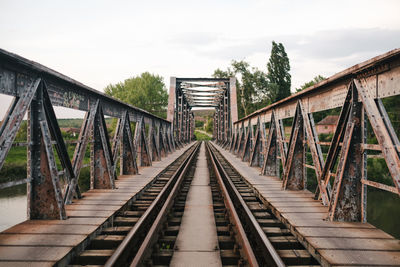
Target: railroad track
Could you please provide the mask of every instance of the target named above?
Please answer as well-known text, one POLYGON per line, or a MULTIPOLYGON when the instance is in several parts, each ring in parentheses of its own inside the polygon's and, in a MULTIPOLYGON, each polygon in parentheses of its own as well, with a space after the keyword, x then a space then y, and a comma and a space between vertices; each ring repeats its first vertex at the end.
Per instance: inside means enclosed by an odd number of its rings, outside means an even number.
POLYGON ((94 239, 90 240, 88 244, 83 251, 77 253, 70 262, 71 266, 90 265, 121 266, 128 266, 137 253, 141 253, 142 245, 146 243, 147 233, 151 232, 153 226, 157 224, 159 216, 170 202, 172 197, 176 192, 187 173, 191 164, 194 159, 200 144, 198 143, 190 148, 182 155, 158 175, 149 185, 136 195, 136 197, 121 208, 113 217, 111 221, 111 225, 105 226, 94 239))
MULTIPOLYGON (((115 216, 113 226, 104 228, 98 236, 92 240, 85 250, 75 257, 71 264, 75 265, 138 266, 169 266, 175 252, 185 248, 177 248, 176 243, 185 209, 185 202, 195 173, 197 157, 201 143, 197 143, 160 174, 148 188, 144 189, 130 205, 124 208, 115 216)), ((218 243, 214 250, 219 251, 221 266, 295 266, 304 265, 311 266, 319 264, 286 228, 284 224, 277 220, 238 173, 211 144, 206 143, 207 164, 209 169, 210 179, 209 185, 212 195, 212 203, 218 243)))
POLYGON ((319 264, 303 246, 284 224, 277 219, 271 211, 255 193, 251 187, 245 180, 225 158, 221 154, 215 147, 208 143, 207 147, 214 171, 216 177, 219 183, 224 185, 227 191, 233 207, 227 213, 237 212, 239 220, 235 219, 236 227, 243 228, 250 246, 241 244, 241 249, 247 264, 254 266, 319 266, 319 264), (255 259, 251 257, 254 255, 255 259))

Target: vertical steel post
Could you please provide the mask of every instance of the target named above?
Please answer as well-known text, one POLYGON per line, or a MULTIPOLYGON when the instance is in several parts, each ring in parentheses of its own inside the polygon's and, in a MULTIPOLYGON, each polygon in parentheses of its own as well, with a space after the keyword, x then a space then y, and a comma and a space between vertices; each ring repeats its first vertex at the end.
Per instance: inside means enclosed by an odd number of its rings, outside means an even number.
POLYGON ((44 107, 43 90, 44 90, 42 82, 36 92, 36 99, 32 100, 28 115, 28 138, 29 142, 28 151, 28 176, 30 180, 27 185, 27 210, 29 219, 66 219, 66 214, 60 185, 58 179, 58 174, 55 162, 54 154, 51 142, 51 138, 47 123, 44 107))

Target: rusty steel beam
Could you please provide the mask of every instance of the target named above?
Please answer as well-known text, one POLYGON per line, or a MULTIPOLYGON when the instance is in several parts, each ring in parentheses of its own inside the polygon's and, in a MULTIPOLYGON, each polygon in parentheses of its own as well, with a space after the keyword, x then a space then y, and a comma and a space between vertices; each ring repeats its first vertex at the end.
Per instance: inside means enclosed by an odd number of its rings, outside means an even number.
POLYGON ((262 161, 261 157, 263 149, 263 139, 264 139, 262 130, 261 129, 261 123, 259 118, 258 118, 256 127, 256 131, 254 135, 253 147, 252 148, 250 156, 250 166, 255 166, 262 167, 262 161))
POLYGON ((282 184, 283 189, 298 190, 303 190, 306 188, 305 183, 304 163, 304 158, 303 156, 305 152, 304 143, 305 139, 304 132, 304 127, 303 118, 301 110, 300 104, 298 103, 292 127, 286 161, 284 167, 283 183, 282 184))
POLYGON ((252 124, 255 124, 258 116, 261 116, 262 122, 268 122, 271 115, 272 110, 275 110, 277 118, 282 119, 293 117, 296 109, 297 100, 301 99, 305 110, 310 113, 326 110, 338 107, 342 107, 347 94, 347 87, 354 78, 363 78, 368 85, 367 91, 373 99, 392 96, 400 94, 400 49, 395 49, 386 53, 356 65, 336 74, 321 82, 308 88, 270 105, 258 110, 247 116, 233 123, 238 124, 242 121, 252 120, 252 124))
POLYGON ((168 121, 143 110, 106 95, 77 81, 38 63, 29 60, 17 55, 4 50, 0 48, 0 93, 12 96, 19 97, 26 91, 30 84, 39 77, 46 81, 49 95, 53 106, 60 106, 85 111, 89 111, 91 104, 98 100, 102 103, 104 115, 120 118, 126 110, 128 110, 131 120, 136 122, 143 116, 147 124, 152 119, 169 125, 168 121))
POLYGON ((264 161, 262 169, 261 174, 271 176, 278 176, 277 161, 278 148, 277 143, 277 127, 275 118, 275 114, 276 113, 272 112, 271 121, 269 128, 269 131, 267 141, 265 148, 264 157, 264 161))
POLYGON ((144 118, 143 118, 136 124, 135 131, 135 144, 137 151, 139 155, 140 165, 143 166, 151 166, 152 164, 149 148, 148 142, 146 138, 144 118))
MULTIPOLYGON (((326 188, 322 183, 322 170, 324 165, 325 165, 320 145, 319 144, 318 135, 315 128, 313 117, 312 113, 308 114, 304 109, 301 100, 299 100, 298 105, 299 105, 304 122, 304 127, 307 138, 306 140, 311 153, 313 162, 315 167, 314 168, 316 174, 317 182, 322 201, 324 205, 328 205, 329 201, 329 197, 326 188)), ((330 184, 329 187, 330 189, 330 184)))
MULTIPOLYGON (((0 184, 0 188, 6 188, 27 182, 28 214, 29 219, 66 219, 64 204, 71 204, 73 197, 81 198, 78 182, 81 168, 87 166, 82 164, 88 145, 91 144, 91 182, 91 188, 115 188, 116 171, 119 148, 121 174, 136 174, 138 170, 136 161, 137 155, 136 143, 140 145, 140 159, 142 165, 151 165, 152 158, 160 160, 158 133, 156 134, 153 125, 165 129, 164 136, 165 151, 175 149, 175 138, 171 136, 172 130, 171 122, 110 97, 57 72, 37 63, 0 49, 0 94, 14 96, 14 100, 4 118, 0 128, 0 169, 12 145, 24 145, 28 147, 28 159, 27 178, 13 182, 0 184), (53 106, 59 106, 86 111, 78 140, 70 142, 76 144, 73 160, 71 161, 54 111, 53 106), (26 112, 28 111, 28 141, 21 144, 12 144, 26 112), (119 119, 118 126, 111 146, 104 118, 105 114, 119 119), (139 125, 135 140, 132 136, 130 120, 139 125), (65 190, 60 189, 59 176, 64 176, 66 184, 65 190), (55 150, 60 161, 62 170, 57 170, 55 150), (145 124, 150 125, 149 137, 145 136, 145 124), (152 151, 148 146, 150 140, 152 151)), ((194 123, 188 124, 189 130, 193 132, 194 123)))
POLYGON ((9 151, 16 136, 22 121, 38 88, 41 83, 41 79, 40 78, 31 82, 28 86, 26 91, 19 97, 14 100, 4 118, 0 129, 0 170, 5 162, 5 159, 9 151))
POLYGON ((120 175, 131 175, 138 174, 137 157, 137 150, 132 134, 131 123, 127 112, 126 115, 123 119, 124 123, 121 125, 120 134, 120 175))
POLYGON ((213 138, 222 145, 226 146, 231 143, 233 120, 237 119, 236 95, 235 78, 226 79, 212 78, 181 78, 171 77, 170 82, 170 91, 168 109, 168 120, 172 121, 173 129, 173 139, 178 146, 182 143, 190 142, 193 139, 195 126, 194 121, 194 117, 192 113, 192 108, 197 107, 211 107, 216 109, 214 116, 214 123, 213 138), (200 82, 214 82, 205 84, 200 82), (191 89, 198 87, 202 89, 191 89))
MULTIPOLYGON (((244 129, 244 124, 248 125, 248 132, 255 124, 259 132, 259 124, 270 123, 268 136, 261 135, 265 149, 255 155, 253 150, 250 160, 250 165, 258 165, 253 163, 254 159, 263 156, 263 166, 260 174, 280 177, 278 159, 279 157, 283 166, 282 183, 283 188, 294 189, 306 189, 306 168, 311 168, 315 171, 318 185, 315 194, 315 199, 321 199, 324 205, 329 205, 328 219, 339 221, 366 221, 367 197, 367 185, 400 195, 400 142, 387 113, 381 99, 390 96, 400 95, 400 49, 396 49, 350 68, 327 79, 307 89, 257 111, 244 118, 234 122, 234 128, 237 132, 233 134, 230 149, 233 153, 243 155, 249 145, 248 140, 249 133, 244 129), (320 142, 314 125, 313 112, 331 109, 341 106, 341 111, 332 140, 328 142, 320 142), (390 186, 377 182, 369 181, 367 175, 367 158, 372 156, 367 154, 368 150, 381 151, 380 157, 384 157, 395 186, 390 186), (283 119, 294 117, 289 143, 285 138, 283 119), (379 145, 367 144, 366 134, 368 120, 378 141, 379 145), (305 160, 306 152, 306 144, 310 149, 313 165, 306 164, 305 160), (329 150, 326 159, 322 156, 321 145, 329 145, 329 150)), ((259 138, 256 133, 254 142, 257 143, 259 138)))
POLYGON ((81 198, 78 182, 79 177, 87 147, 89 143, 89 138, 91 135, 91 130, 93 127, 94 120, 99 103, 98 100, 90 109, 85 115, 78 139, 78 142, 75 148, 73 159, 72 161, 75 178, 71 180, 67 187, 66 194, 65 192, 66 198, 65 200, 66 204, 70 204, 74 195, 78 198, 81 198))
POLYGON ((113 172, 113 161, 112 152, 103 112, 102 111, 102 106, 98 104, 94 117, 94 121, 92 130, 93 136, 93 143, 91 147, 91 170, 90 189, 115 189, 115 180, 116 176, 113 172))
POLYGON ((249 123, 247 127, 247 132, 244 141, 244 145, 243 150, 241 156, 242 161, 248 162, 250 160, 250 156, 253 145, 252 141, 253 137, 253 130, 251 125, 249 121, 249 123))
POLYGON ((399 145, 399 141, 384 107, 379 98, 377 102, 368 94, 368 86, 371 86, 363 80, 354 80, 355 86, 359 94, 370 123, 380 146, 386 162, 394 184, 397 189, 398 194, 400 194, 400 166, 399 145))
POLYGON ((29 142, 28 153, 28 186, 27 190, 28 206, 28 219, 66 219, 66 215, 61 187, 59 181, 58 173, 51 139, 52 139, 51 132, 48 125, 55 122, 48 120, 45 107, 46 103, 44 99, 44 92, 46 88, 41 81, 35 93, 35 99, 31 100, 28 116, 28 138, 29 142))

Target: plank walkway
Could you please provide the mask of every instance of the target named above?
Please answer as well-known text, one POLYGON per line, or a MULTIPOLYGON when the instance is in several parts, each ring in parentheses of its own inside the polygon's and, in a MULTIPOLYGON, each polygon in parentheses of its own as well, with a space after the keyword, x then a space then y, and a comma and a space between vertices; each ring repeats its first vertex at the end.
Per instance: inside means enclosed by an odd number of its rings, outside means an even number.
POLYGON ((283 191, 281 188, 282 181, 276 177, 261 176, 259 168, 250 167, 247 162, 243 162, 233 154, 217 145, 214 144, 221 153, 252 186, 271 207, 273 213, 286 224, 291 231, 309 251, 314 256, 325 266, 400 266, 400 240, 394 238, 390 235, 368 223, 336 222, 324 221, 328 213, 328 208, 324 206, 318 201, 313 199, 313 194, 308 191, 283 191))
POLYGON ((0 233, 0 266, 52 266, 57 262, 65 263, 69 261, 70 253, 75 246, 84 246, 103 226, 107 221, 109 217, 115 213, 128 201, 141 190, 155 177, 165 168, 183 153, 191 145, 188 145, 183 148, 172 153, 158 162, 153 162, 153 166, 139 168, 139 175, 126 175, 117 177, 115 190, 91 190, 83 194, 83 199, 75 200, 73 204, 66 206, 68 218, 67 220, 28 220, 12 227, 0 233))

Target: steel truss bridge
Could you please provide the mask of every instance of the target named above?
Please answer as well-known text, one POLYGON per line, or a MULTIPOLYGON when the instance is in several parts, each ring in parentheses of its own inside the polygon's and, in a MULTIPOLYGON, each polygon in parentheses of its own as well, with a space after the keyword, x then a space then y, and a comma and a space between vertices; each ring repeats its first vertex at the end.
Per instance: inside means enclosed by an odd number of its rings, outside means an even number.
POLYGON ((238 120, 235 78, 171 78, 167 120, 108 96, 49 68, 4 50, 0 50, 0 94, 12 96, 13 100, 0 126, 0 170, 13 146, 27 146, 27 175, 25 179, 0 183, 0 189, 27 184, 27 220, 0 233, 0 266, 47 266, 86 265, 128 266, 194 264, 264 266, 306 265, 310 266, 361 265, 389 266, 400 265, 400 244, 398 240, 367 222, 367 188, 371 186, 400 196, 400 141, 381 99, 400 95, 400 49, 395 49, 338 73, 315 85, 238 120), (78 140, 72 142, 63 139, 54 106, 84 111, 85 115, 78 140), (204 143, 194 142, 194 117, 192 108, 215 108, 213 142, 204 143), (341 110, 331 142, 319 141, 313 114, 333 109, 341 110), (367 164, 372 151, 373 157, 384 158, 393 185, 368 179, 367 164), (90 190, 83 193, 78 183, 82 168, 90 167, 90 190), (26 115, 29 134, 26 143, 16 143, 15 138, 26 115), (105 117, 118 118, 114 136, 109 136, 105 117), (308 172, 315 173, 317 184, 315 192, 308 191, 308 172), (67 144, 75 145, 74 155, 69 156, 67 144), (86 151, 90 151, 90 165, 85 164, 86 151), (376 137, 376 143, 370 144, 367 139, 368 135, 376 137), (322 152, 324 145, 328 151, 325 158, 322 152))

